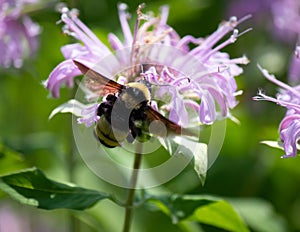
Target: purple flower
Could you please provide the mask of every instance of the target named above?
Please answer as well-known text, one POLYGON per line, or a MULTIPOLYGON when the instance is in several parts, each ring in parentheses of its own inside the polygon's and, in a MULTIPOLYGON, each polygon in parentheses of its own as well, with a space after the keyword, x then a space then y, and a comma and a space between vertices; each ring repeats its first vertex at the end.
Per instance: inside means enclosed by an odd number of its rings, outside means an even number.
POLYGON ((300 33, 300 27, 297 22, 299 22, 300 18, 300 2, 297 0, 277 0, 276 2, 275 0, 271 6, 271 8, 273 16, 274 25, 278 28, 282 30, 282 33, 283 37, 288 38, 295 38, 297 34, 298 36, 300 33))
POLYGON ((24 217, 24 215, 21 215, 20 212, 18 212, 14 211, 12 207, 7 204, 3 204, 3 202, 0 206, 0 231, 5 231, 17 232, 22 231, 27 232, 32 231, 29 224, 24 217))
POLYGON ((277 0, 277 1, 273 3, 271 8, 273 16, 273 20, 274 24, 279 30, 275 31, 280 37, 286 40, 296 41, 298 38, 295 51, 295 55, 291 58, 289 70, 289 83, 293 84, 299 82, 300 72, 299 49, 300 51, 299 45, 300 27, 297 22, 299 22, 300 18, 300 2, 297 0, 287 0, 281 1, 277 0))
POLYGON ((255 0, 251 1, 243 0, 239 0, 237 1, 232 1, 228 6, 227 11, 227 15, 234 15, 238 14, 238 16, 248 14, 252 14, 254 19, 258 25, 263 26, 269 29, 273 32, 280 38, 285 40, 292 41, 296 38, 296 35, 300 33, 300 26, 297 25, 300 15, 299 11, 300 7, 300 2, 297 0, 255 0))
POLYGON ((298 141, 300 137, 300 85, 292 87, 276 79, 275 76, 271 75, 265 70, 259 67, 266 78, 280 87, 281 89, 276 98, 273 98, 266 95, 259 91, 258 95, 252 99, 259 101, 259 100, 264 100, 274 102, 279 105, 285 107, 287 110, 286 114, 279 126, 280 138, 283 144, 283 149, 284 147, 285 155, 281 158, 294 157, 297 155, 297 149, 298 141))
POLYGON ((295 83, 299 82, 300 72, 300 46, 296 46, 296 48, 293 56, 292 57, 290 62, 289 73, 288 78, 289 76, 289 83, 292 84, 297 84, 295 83))
POLYGON ((250 1, 246 0, 233 0, 235 1, 230 1, 228 5, 227 6, 226 15, 236 15, 240 17, 244 15, 249 14, 253 15, 254 20, 260 19, 270 11, 270 5, 276 0, 254 0, 250 1))
POLYGON ((0 65, 6 68, 12 66, 19 68, 22 66, 23 60, 26 57, 33 54, 37 48, 38 43, 37 36, 40 32, 40 27, 36 24, 32 22, 30 18, 26 15, 22 14, 23 7, 27 4, 37 2, 34 0, 24 0, 20 1, 16 0, 0 0, 0 54, 1 52, 0 61, 0 65))
POLYGON ((296 44, 295 55, 291 57, 290 65, 289 70, 289 83, 294 84, 299 82, 300 73, 299 46, 300 26, 298 23, 300 20, 300 0, 255 0, 251 1, 245 0, 239 0, 237 1, 232 1, 227 10, 227 15, 237 14, 242 15, 248 14, 252 14, 256 24, 257 24, 256 28, 263 26, 265 30, 269 30, 275 37, 287 42, 294 44, 296 44))
MULTIPOLYGON (((43 232, 48 232, 53 231, 57 228, 57 224, 54 224, 55 222, 48 219, 38 212, 30 211, 26 208, 20 207, 8 201, 2 199, 0 205, 0 231, 19 232, 38 232, 36 231, 43 232)), ((61 226, 59 231, 66 231, 65 226, 61 226)))
MULTIPOLYGON (((64 83, 69 87, 73 87, 74 77, 80 75, 80 71, 73 61, 79 62, 109 78, 123 84, 144 79, 153 86, 151 94, 152 98, 151 106, 160 111, 175 123, 185 126, 192 120, 188 116, 191 109, 197 112, 199 122, 206 124, 211 124, 218 118, 231 117, 230 110, 238 104, 236 97, 242 91, 238 91, 234 77, 241 74, 243 70, 237 64, 248 64, 248 59, 244 57, 231 59, 228 53, 219 51, 226 46, 236 41, 239 35, 236 25, 248 18, 246 17, 240 20, 233 16, 228 22, 223 22, 213 34, 205 38, 198 38, 188 35, 181 38, 167 23, 169 8, 165 6, 161 7, 161 15, 156 17, 141 12, 141 5, 137 11, 138 16, 133 33, 128 22, 129 16, 126 3, 118 4, 119 16, 124 39, 120 40, 115 34, 111 33, 107 36, 112 50, 103 44, 86 25, 79 20, 77 10, 70 10, 65 7, 61 8, 62 15, 61 19, 65 24, 63 31, 67 34, 73 36, 82 43, 64 45, 62 52, 66 60, 61 63, 54 69, 45 83, 46 88, 50 91, 54 97, 59 97, 59 89, 64 83), (218 42, 230 32, 234 33, 222 43, 218 42)), ((82 117, 79 122, 91 125, 91 121, 98 119, 90 112, 97 107, 89 106, 76 116, 82 117)), ((92 98, 91 93, 87 91, 88 99, 92 98)))

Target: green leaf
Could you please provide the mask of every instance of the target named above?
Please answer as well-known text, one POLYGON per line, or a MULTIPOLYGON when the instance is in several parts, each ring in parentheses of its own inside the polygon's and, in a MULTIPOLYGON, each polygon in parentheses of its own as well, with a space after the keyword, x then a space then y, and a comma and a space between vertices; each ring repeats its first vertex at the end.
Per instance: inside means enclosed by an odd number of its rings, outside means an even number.
POLYGON ((100 192, 71 185, 61 183, 48 179, 42 172, 42 171, 36 168, 32 168, 16 173, 0 177, 0 189, 2 190, 20 202, 29 205, 44 209, 57 209, 62 208, 82 210, 90 207, 99 201, 111 197, 109 194, 100 192))
POLYGON ((215 197, 211 196, 199 195, 175 195, 167 197, 157 197, 153 196, 149 197, 149 202, 152 202, 156 206, 163 212, 171 217, 173 223, 178 223, 184 221, 194 221, 213 226, 223 229, 235 232, 248 232, 249 230, 240 217, 231 205, 226 201, 220 198, 215 197))
POLYGON ((23 155, 5 146, 0 142, 0 175, 1 175, 18 170, 23 168, 27 168, 28 167, 24 159, 23 155))
POLYGON ((268 202, 264 200, 260 199, 250 198, 244 199, 229 199, 229 201, 237 211, 238 211, 250 228, 254 229, 254 231, 267 232, 285 232, 289 231, 286 223, 283 218, 276 213, 273 206, 268 202))
POLYGON ((202 185, 204 184, 206 177, 207 168, 208 150, 207 144, 196 141, 188 138, 182 137, 176 136, 178 137, 174 137, 165 139, 158 138, 160 142, 170 155, 181 155, 191 159, 191 161, 193 157, 194 161, 194 169, 198 175, 199 178, 202 185))
MULTIPOLYGON (((262 141, 259 143, 264 144, 270 147, 282 150, 283 152, 284 150, 284 149, 282 141, 271 141, 265 140, 267 141, 262 141)), ((300 155, 298 151, 298 155, 297 153, 298 157, 300 155)))
POLYGON ((217 227, 230 231, 243 232, 248 232, 249 230, 245 224, 237 213, 234 209, 228 202, 224 200, 220 200, 220 201, 207 205, 203 207, 197 208, 194 213, 191 217, 190 220, 195 220, 199 222, 217 227))
POLYGON ((203 186, 206 178, 207 168, 208 148, 207 144, 203 143, 197 143, 197 147, 195 144, 194 149, 195 149, 194 156, 194 168, 199 177, 201 181, 201 182, 203 186))
POLYGON ((86 108, 86 106, 78 101, 74 99, 72 99, 67 102, 55 108, 51 113, 49 117, 49 119, 52 119, 56 114, 61 113, 71 113, 76 116, 81 117, 82 115, 82 110, 86 108))
POLYGON ((282 142, 276 141, 262 141, 259 143, 264 144, 271 147, 279 149, 284 150, 283 145, 282 147, 282 142))

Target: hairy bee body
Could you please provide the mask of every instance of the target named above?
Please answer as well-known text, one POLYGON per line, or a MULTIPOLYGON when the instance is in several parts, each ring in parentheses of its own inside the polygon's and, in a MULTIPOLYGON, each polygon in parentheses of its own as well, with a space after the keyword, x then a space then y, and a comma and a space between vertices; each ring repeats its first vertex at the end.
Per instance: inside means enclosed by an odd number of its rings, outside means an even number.
POLYGON ((106 101, 102 102, 98 107, 97 114, 100 118, 97 123, 94 130, 95 134, 101 143, 107 147, 112 148, 118 146, 126 139, 129 141, 133 141, 136 137, 142 135, 142 127, 143 122, 146 122, 147 118, 145 111, 148 106, 150 99, 150 92, 148 88, 143 83, 134 82, 124 86, 124 89, 117 95, 110 94, 106 97, 106 101))
POLYGON ((112 80, 106 77, 78 61, 74 60, 73 62, 86 77, 85 82, 86 87, 95 94, 99 96, 106 96, 106 100, 100 104, 97 110, 97 114, 100 118, 97 123, 94 129, 94 133, 100 142, 107 147, 112 148, 120 145, 126 138, 129 142, 133 142, 136 137, 146 139, 153 135, 163 137, 171 134, 180 135, 183 133, 187 135, 192 135, 191 133, 162 115, 150 106, 151 95, 150 90, 151 87, 149 82, 142 83, 140 82, 134 82, 123 85, 112 80))

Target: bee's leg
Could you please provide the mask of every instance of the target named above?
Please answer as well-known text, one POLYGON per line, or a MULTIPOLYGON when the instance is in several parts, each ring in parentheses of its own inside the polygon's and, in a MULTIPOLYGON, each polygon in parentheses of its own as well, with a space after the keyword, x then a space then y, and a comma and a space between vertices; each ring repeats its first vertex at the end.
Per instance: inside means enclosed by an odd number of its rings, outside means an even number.
POLYGON ((110 112, 117 99, 118 98, 114 95, 110 94, 106 97, 106 100, 100 104, 97 110, 97 114, 98 116, 107 115, 107 111, 110 110, 110 112))
POLYGON ((131 143, 133 143, 133 142, 138 135, 139 137, 142 133, 142 130, 140 128, 136 127, 135 122, 132 120, 134 120, 131 116, 130 120, 129 125, 130 132, 127 138, 127 141, 131 143))
POLYGON ((126 139, 129 143, 133 143, 136 137, 136 132, 134 126, 132 122, 129 122, 129 126, 130 132, 128 135, 126 139))
POLYGON ((105 108, 103 103, 101 103, 98 108, 97 111, 97 115, 101 117, 104 113, 105 112, 104 108, 105 108))
POLYGON ((107 95, 106 100, 106 102, 108 102, 112 104, 114 104, 117 99, 118 98, 114 95, 112 94, 108 94, 110 95, 107 95))

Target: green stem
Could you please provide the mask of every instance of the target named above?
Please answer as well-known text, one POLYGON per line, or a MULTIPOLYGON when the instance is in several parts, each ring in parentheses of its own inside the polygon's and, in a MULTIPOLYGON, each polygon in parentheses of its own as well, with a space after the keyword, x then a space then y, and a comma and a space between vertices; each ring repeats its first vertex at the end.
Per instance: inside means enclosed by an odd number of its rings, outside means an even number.
POLYGON ((123 232, 129 232, 131 224, 133 212, 133 205, 135 190, 137 182, 138 176, 138 171, 140 167, 142 159, 142 153, 141 155, 142 147, 140 142, 137 146, 133 168, 132 174, 130 182, 130 188, 128 194, 127 200, 125 206, 125 216, 123 228, 123 232))
MULTIPOLYGON (((67 132, 68 133, 67 138, 68 148, 66 152, 66 161, 65 159, 67 173, 68 175, 68 180, 72 183, 76 183, 76 169, 77 161, 75 145, 72 129, 67 132)), ((69 223, 69 231, 72 232, 80 232, 80 220, 74 215, 72 211, 68 211, 69 223)), ((71 99, 76 94, 76 90, 75 88, 71 91, 70 95, 71 99)))
MULTIPOLYGON (((66 165, 67 169, 68 179, 71 183, 75 183, 76 181, 75 172, 76 174, 76 158, 75 151, 74 147, 75 147, 73 140, 74 138, 71 136, 69 139, 69 147, 70 145, 66 159, 66 165)), ((71 210, 69 213, 68 211, 69 217, 69 231, 72 232, 80 232, 80 222, 73 213, 71 210)))

